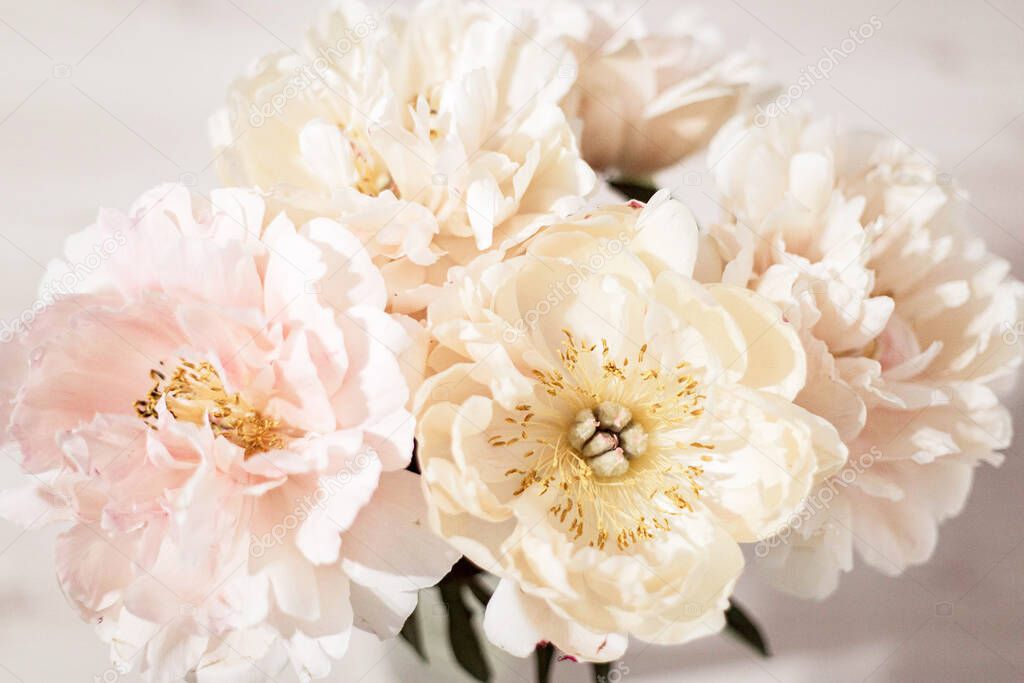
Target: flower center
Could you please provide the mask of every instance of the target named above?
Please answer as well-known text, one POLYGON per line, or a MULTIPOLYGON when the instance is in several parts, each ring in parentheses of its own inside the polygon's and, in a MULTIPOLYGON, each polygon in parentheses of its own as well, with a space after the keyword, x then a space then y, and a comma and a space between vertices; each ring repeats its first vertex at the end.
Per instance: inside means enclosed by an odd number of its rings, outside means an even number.
POLYGON ((533 371, 538 383, 538 402, 518 405, 505 422, 514 432, 493 435, 488 441, 492 447, 510 449, 523 465, 506 470, 506 476, 519 478, 516 497, 530 493, 549 499, 548 509, 575 539, 602 549, 611 538, 621 550, 671 528, 671 519, 691 511, 703 488, 697 483, 714 447, 693 438, 702 423, 704 397, 698 380, 688 371, 686 362, 667 369, 646 356, 646 343, 635 356, 614 360, 605 341, 599 347, 576 339, 567 330, 561 351, 562 369, 533 371))
POLYGON ((379 158, 362 132, 356 129, 349 129, 342 125, 338 126, 350 146, 353 162, 357 177, 355 188, 362 194, 375 197, 386 190, 391 190, 396 196, 400 195, 394 182, 383 161, 379 158))
POLYGON ((161 369, 153 369, 149 375, 156 382, 146 398, 135 403, 136 414, 154 429, 159 401, 164 400, 168 410, 176 419, 201 425, 208 420, 213 432, 245 450, 245 457, 284 447, 286 436, 278 420, 265 417, 245 400, 240 393, 228 393, 215 367, 206 360, 198 364, 183 360, 170 375, 161 369))
POLYGON ((620 476, 628 472, 630 461, 645 454, 648 446, 648 434, 641 424, 632 421, 632 413, 626 406, 614 401, 604 401, 592 409, 583 409, 578 412, 567 436, 569 444, 576 450, 598 477, 607 478, 620 476))

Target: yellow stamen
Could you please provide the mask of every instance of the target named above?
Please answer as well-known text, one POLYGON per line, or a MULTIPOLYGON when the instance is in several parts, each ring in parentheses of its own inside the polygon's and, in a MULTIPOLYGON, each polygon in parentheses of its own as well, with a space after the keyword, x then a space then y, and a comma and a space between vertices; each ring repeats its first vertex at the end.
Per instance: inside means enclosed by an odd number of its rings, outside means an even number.
POLYGON ((164 400, 169 412, 178 420, 201 424, 208 420, 214 433, 223 437, 245 450, 245 457, 284 447, 286 436, 278 420, 264 416, 247 402, 239 393, 228 393, 215 367, 206 361, 197 364, 184 360, 169 376, 159 370, 154 370, 149 374, 155 383, 146 398, 135 402, 136 414, 154 429, 160 401, 164 400))
POLYGON ((509 469, 505 475, 519 480, 513 495, 555 495, 547 509, 571 537, 603 550, 610 538, 621 551, 671 529, 671 518, 692 512, 703 488, 698 482, 704 469, 679 460, 694 449, 713 450, 715 445, 697 441, 680 443, 669 438, 672 433, 694 425, 703 411, 704 394, 700 393, 700 381, 686 370, 685 361, 671 370, 660 370, 648 356, 646 343, 631 357, 613 358, 608 342, 602 338, 600 346, 575 338, 569 330, 562 330, 565 338, 558 353, 562 368, 532 370, 539 385, 543 406, 521 403, 514 408, 520 415, 503 419, 506 424, 515 425, 516 435, 494 434, 487 441, 494 448, 509 448, 510 456, 523 459, 523 467, 509 469), (611 478, 597 476, 584 457, 569 444, 567 434, 572 422, 563 425, 560 420, 571 419, 581 410, 590 410, 603 401, 615 401, 626 407, 652 438, 646 455, 631 461, 627 473, 611 478))

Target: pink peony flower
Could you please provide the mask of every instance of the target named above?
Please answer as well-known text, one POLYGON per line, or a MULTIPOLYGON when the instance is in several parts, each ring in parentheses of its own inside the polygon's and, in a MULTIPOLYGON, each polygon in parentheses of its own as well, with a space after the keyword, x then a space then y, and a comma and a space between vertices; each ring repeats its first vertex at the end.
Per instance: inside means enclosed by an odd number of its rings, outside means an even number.
POLYGON ((420 522, 426 511, 415 475, 404 471, 412 451, 414 426, 400 356, 410 345, 409 323, 385 313, 385 283, 358 240, 334 222, 319 219, 297 229, 285 215, 269 216, 259 194, 224 189, 202 203, 179 186, 151 190, 126 214, 104 210, 95 225, 68 240, 68 259, 53 267, 51 276, 62 277, 84 262, 74 255, 94 244, 112 244, 107 260, 76 272, 77 292, 58 300, 0 351, 0 412, 9 440, 19 447, 33 484, 0 497, 0 513, 28 523, 42 518, 71 524, 57 539, 56 560, 59 583, 82 617, 94 623, 117 665, 136 668, 147 681, 264 679, 290 662, 301 680, 321 678, 344 652, 353 627, 393 637, 416 604, 417 590, 437 582, 457 557, 420 522))
POLYGON ((993 389, 993 382, 1014 376, 1020 365, 1024 346, 1012 330, 1024 309, 1024 286, 1009 273, 1009 263, 990 252, 968 222, 962 192, 941 177, 934 163, 896 139, 845 130, 802 106, 760 125, 753 113, 733 118, 710 144, 709 155, 727 216, 709 231, 705 278, 746 285, 779 306, 800 335, 808 358, 808 379, 794 402, 833 424, 851 453, 846 468, 819 482, 790 523, 756 550, 762 566, 781 589, 803 597, 824 598, 837 589, 842 573, 853 569, 855 556, 878 571, 895 576, 930 559, 938 543, 939 525, 962 511, 980 463, 999 465, 1012 441, 1012 417, 993 389))

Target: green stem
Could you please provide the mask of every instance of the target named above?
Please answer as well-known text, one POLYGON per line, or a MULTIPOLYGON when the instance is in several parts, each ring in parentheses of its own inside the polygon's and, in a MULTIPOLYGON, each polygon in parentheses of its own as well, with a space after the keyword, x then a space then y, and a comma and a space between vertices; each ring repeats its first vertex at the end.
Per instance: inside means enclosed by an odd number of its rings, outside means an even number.
POLYGON ((538 645, 535 651, 537 670, 537 683, 549 683, 555 649, 550 643, 542 645, 538 645))
POLYGON ((649 201, 653 195, 657 192, 658 188, 643 181, 634 181, 626 178, 610 182, 611 187, 628 199, 640 201, 645 203, 649 201))
POLYGON ((593 679, 595 683, 608 683, 609 679, 609 675, 611 667, 611 663, 592 663, 593 675, 593 679))

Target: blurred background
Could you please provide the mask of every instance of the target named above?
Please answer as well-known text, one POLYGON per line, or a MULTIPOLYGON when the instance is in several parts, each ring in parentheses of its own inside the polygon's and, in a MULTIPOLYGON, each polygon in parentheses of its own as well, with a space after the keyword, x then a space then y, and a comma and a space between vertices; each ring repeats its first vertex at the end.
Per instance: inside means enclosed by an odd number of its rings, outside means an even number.
MULTIPOLYGON (((178 181, 207 190, 217 184, 206 136, 206 116, 219 106, 229 83, 259 54, 298 46, 303 28, 318 14, 318 0, 35 0, 28 2, 0 1, 0 11, 0 321, 14 317, 33 301, 45 264, 60 252, 64 237, 90 223, 100 205, 125 209, 141 192, 163 181, 178 181)), ((891 133, 930 153, 970 194, 973 226, 1024 278, 1024 233, 1021 228, 1024 157, 1024 0, 726 0, 698 4, 735 46, 752 45, 766 61, 769 77, 785 89, 856 28, 876 17, 882 26, 802 95, 846 125, 891 133)), ((743 577, 736 596, 760 621, 775 654, 764 660, 725 635, 679 648, 633 646, 610 683, 688 681, 1024 681, 1024 464, 1017 444, 1001 469, 982 468, 964 514, 944 525, 933 561, 894 580, 861 568, 845 578, 838 592, 823 603, 803 602, 774 593, 754 574, 743 577)), ((22 530, 0 521, 0 683, 135 680, 110 670, 105 648, 65 602, 53 575, 51 530, 22 530)), ((384 644, 362 636, 329 681, 463 680, 445 666, 444 645, 433 644, 435 668, 426 673, 401 640, 384 644)), ((695 160, 660 180, 703 212, 710 189, 695 160)), ((653 23, 679 5, 674 0, 624 0, 618 4, 653 23)), ((532 681, 533 663, 499 657, 494 664, 497 681, 532 681)), ((589 669, 565 661, 555 668, 555 681, 590 681, 589 669)), ((0 486, 21 481, 16 463, 0 457, 0 486)), ((1020 400, 1011 396, 1020 444, 1024 444, 1020 400)))

